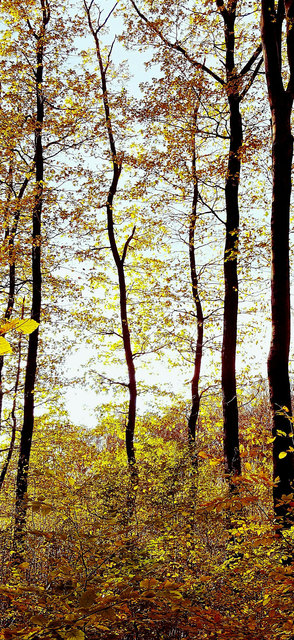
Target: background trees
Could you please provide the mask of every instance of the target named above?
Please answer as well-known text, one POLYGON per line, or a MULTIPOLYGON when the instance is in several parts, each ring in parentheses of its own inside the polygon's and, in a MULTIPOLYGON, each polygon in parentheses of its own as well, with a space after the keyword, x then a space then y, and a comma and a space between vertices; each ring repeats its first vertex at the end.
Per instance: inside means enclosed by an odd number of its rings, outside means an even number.
MULTIPOLYGON (((216 5, 223 22, 223 35, 220 31, 217 17, 210 20, 210 27, 223 44, 219 47, 223 53, 221 58, 217 59, 217 48, 213 40, 210 48, 206 45, 206 55, 213 57, 216 64, 213 69, 200 61, 199 38, 194 38, 194 29, 199 17, 193 16, 193 30, 187 19, 188 9, 178 11, 175 22, 168 19, 163 25, 162 7, 157 13, 157 22, 143 12, 136 3, 132 2, 137 14, 147 26, 148 32, 155 35, 169 51, 172 50, 181 54, 190 66, 202 69, 217 90, 219 100, 227 111, 225 115, 227 138, 229 142, 227 171, 224 180, 226 218, 225 223, 224 279, 225 289, 224 298, 222 356, 222 379, 224 426, 224 453, 226 474, 237 474, 241 473, 239 446, 237 393, 236 388, 236 356, 238 301, 238 278, 237 267, 239 224, 239 186, 242 156, 243 132, 240 104, 245 97, 257 74, 262 62, 260 45, 252 52, 252 43, 247 39, 244 47, 244 41, 238 40, 235 47, 235 23, 237 15, 237 2, 230 2, 226 5, 222 2, 217 2, 216 5), (240 59, 246 55, 249 57, 238 72, 236 62, 236 49, 240 59), (224 63, 225 75, 218 69, 220 61, 224 63), (226 97, 227 105, 223 103, 223 92, 226 97), (182 40, 189 44, 182 45, 182 40), (238 52, 238 45, 242 51, 238 52)), ((202 29, 205 18, 201 12, 199 20, 199 29, 202 29)), ((194 90, 197 94, 197 76, 194 80, 194 90)))

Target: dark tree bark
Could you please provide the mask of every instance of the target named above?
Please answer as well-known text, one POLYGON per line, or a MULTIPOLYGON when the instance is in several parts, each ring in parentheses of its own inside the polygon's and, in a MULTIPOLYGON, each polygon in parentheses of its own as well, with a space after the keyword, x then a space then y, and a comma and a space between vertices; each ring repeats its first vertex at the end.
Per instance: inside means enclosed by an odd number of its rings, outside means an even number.
POLYGON ((281 502, 282 496, 290 496, 293 492, 294 468, 294 453, 289 451, 285 457, 278 457, 293 446, 291 415, 291 400, 288 368, 290 337, 290 285, 289 262, 289 225, 293 147, 293 139, 291 129, 291 114, 293 102, 294 40, 293 18, 294 14, 294 1, 284 2, 280 0, 277 7, 274 0, 262 0, 261 19, 261 32, 269 101, 272 119, 272 172, 273 180, 271 225, 272 255, 271 301, 272 313, 272 330, 270 350, 268 360, 268 374, 273 425, 273 475, 275 483, 273 495, 275 514, 281 526, 293 525, 293 514, 290 518, 287 502, 281 502), (289 82, 285 89, 283 84, 281 55, 282 45, 282 25, 285 18, 287 22, 287 54, 290 72, 289 82))
MULTIPOLYGON (((5 221, 6 226, 5 231, 5 239, 8 244, 9 276, 9 287, 7 305, 5 313, 5 319, 9 321, 13 310, 15 299, 16 266, 15 245, 15 237, 17 233, 19 220, 21 211, 21 201, 29 181, 29 177, 25 178, 16 198, 16 210, 10 227, 10 210, 9 212, 13 187, 13 172, 12 161, 10 164, 8 176, 8 191, 5 221)), ((3 375, 4 357, 0 355, 0 430, 2 423, 3 391, 3 375)))
POLYGON ((197 326, 197 336, 193 375, 191 383, 192 401, 191 411, 188 422, 188 434, 190 443, 195 442, 196 425, 198 418, 200 403, 199 384, 201 368, 203 345, 203 323, 204 321, 201 300, 199 295, 198 278, 195 255, 195 228, 197 217, 197 206, 199 194, 198 191, 198 181, 196 167, 196 146, 195 141, 197 116, 199 104, 194 110, 193 121, 193 144, 192 167, 193 193, 192 208, 189 223, 189 256, 192 291, 193 300, 196 308, 197 326))
MULTIPOLYGON (((41 0, 42 20, 39 34, 34 32, 36 43, 36 69, 35 73, 36 85, 36 103, 35 150, 35 198, 32 216, 32 299, 31 318, 40 323, 42 278, 41 271, 41 221, 42 215, 44 171, 42 134, 44 118, 43 77, 44 40, 47 26, 50 18, 50 10, 47 0, 41 0)), ((16 492, 15 526, 14 533, 14 546, 17 553, 21 556, 24 549, 25 528, 26 524, 27 502, 28 474, 34 424, 34 394, 37 362, 39 327, 29 337, 28 351, 25 377, 24 400, 24 415, 21 435, 17 475, 16 492)))
MULTIPOLYGON (((244 79, 262 52, 260 44, 242 70, 238 72, 235 65, 235 23, 238 0, 229 1, 225 7, 223 0, 215 0, 223 19, 226 55, 225 59, 226 79, 226 90, 230 117, 229 121, 230 141, 225 189, 226 213, 226 230, 224 260, 224 278, 225 286, 223 328, 222 361, 223 424, 224 464, 226 473, 229 477, 241 474, 241 464, 239 444, 239 428, 236 377, 236 356, 238 305, 238 271, 239 203, 238 193, 239 189, 241 165, 241 150, 243 141, 242 120, 240 109, 240 104, 251 86, 262 63, 262 58, 258 61, 248 81, 244 85, 244 79)), ((230 487, 234 490, 234 483, 230 481, 230 487)))
POLYGON ((135 430, 137 393, 136 374, 132 349, 128 317, 127 302, 127 296, 124 265, 129 245, 135 233, 135 226, 131 234, 125 243, 121 256, 120 256, 117 245, 114 228, 113 209, 113 202, 116 194, 122 166, 121 161, 118 156, 113 131, 110 110, 106 76, 108 65, 104 66, 101 54, 99 38, 99 32, 105 25, 113 10, 109 14, 101 26, 98 19, 98 26, 94 30, 91 14, 92 2, 88 6, 84 0, 84 4, 88 20, 89 27, 95 42, 96 53, 99 66, 102 90, 105 119, 108 135, 109 146, 111 154, 113 171, 111 185, 109 190, 106 204, 107 220, 107 228, 111 251, 116 267, 118 276, 120 297, 120 316, 125 359, 128 371, 128 383, 129 395, 128 416, 125 435, 126 451, 129 464, 133 466, 135 463, 134 434, 135 430))
MULTIPOLYGON (((223 403, 225 472, 229 477, 240 474, 241 470, 239 443, 238 408, 236 390, 236 373, 235 369, 236 353, 238 301, 237 257, 239 226, 239 214, 238 193, 240 177, 242 137, 242 122, 240 110, 240 104, 254 81, 262 62, 260 44, 244 66, 238 73, 235 63, 235 27, 236 9, 238 0, 229 0, 226 6, 223 0, 216 0, 216 4, 224 23, 225 47, 226 53, 225 64, 226 76, 225 80, 204 64, 195 59, 179 41, 172 42, 161 32, 154 21, 149 20, 140 10, 134 0, 130 0, 138 15, 160 38, 166 46, 184 56, 191 65, 203 71, 225 88, 228 102, 230 117, 230 144, 225 189, 226 211, 226 233, 224 259, 224 274, 225 286, 224 309, 224 323, 222 353, 222 383, 223 403)), ((233 490, 234 486, 230 479, 230 485, 233 490)))
POLYGON ((224 25, 226 52, 226 67, 227 93, 230 115, 230 144, 225 189, 226 211, 226 230, 224 260, 224 274, 225 288, 223 326, 222 361, 222 379, 224 434, 224 457, 226 474, 241 474, 241 466, 239 446, 238 411, 236 381, 236 355, 237 333, 238 299, 238 280, 237 267, 239 224, 239 210, 238 193, 240 177, 241 163, 240 153, 243 139, 239 87, 240 81, 235 66, 235 37, 234 32, 237 1, 229 3, 228 8, 219 0, 217 4, 224 21, 224 25))
MULTIPOLYGON (((12 456, 14 449, 16 434, 17 423, 16 418, 16 405, 18 388, 19 384, 21 364, 21 343, 22 339, 20 334, 18 345, 18 362, 16 375, 14 387, 14 392, 13 396, 12 407, 10 415, 11 423, 11 432, 10 443, 7 452, 6 458, 2 467, 0 474, 0 491, 1 491, 8 469, 12 456)), ((21 318, 25 317, 24 316, 24 299, 23 301, 21 318)))

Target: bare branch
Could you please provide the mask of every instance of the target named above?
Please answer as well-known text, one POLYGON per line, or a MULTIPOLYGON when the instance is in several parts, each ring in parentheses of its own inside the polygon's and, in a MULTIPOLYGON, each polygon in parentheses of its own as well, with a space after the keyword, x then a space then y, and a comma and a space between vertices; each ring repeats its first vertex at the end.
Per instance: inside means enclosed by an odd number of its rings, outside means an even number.
POLYGON ((129 237, 126 242, 124 246, 123 252, 121 260, 122 264, 124 264, 124 263, 126 256, 128 248, 129 245, 134 236, 136 228, 136 224, 133 228, 131 235, 129 237))
POLYGON ((203 199, 200 193, 199 195, 199 199, 202 203, 203 205, 207 207, 212 214, 225 226, 226 224, 226 222, 221 219, 215 211, 215 210, 208 205, 203 199))
POLYGON ((110 11, 103 23, 100 25, 99 26, 99 30, 101 30, 107 23, 110 17, 114 11, 118 4, 118 2, 116 2, 112 9, 110 11))
POLYGON ((260 43, 249 60, 244 66, 240 72, 240 74, 238 75, 242 76, 246 75, 251 68, 253 64, 258 57, 261 53, 262 51, 262 47, 261 43, 260 43))
POLYGON ((119 381, 116 381, 107 377, 102 374, 99 374, 98 372, 98 377, 106 381, 111 385, 115 385, 122 386, 126 388, 129 388, 129 385, 130 384, 119 381))
POLYGON ((263 57, 261 57, 261 58, 258 62, 255 69, 252 74, 247 84, 244 89, 240 95, 240 100, 242 100, 249 90, 252 85, 257 74, 263 62, 263 57))

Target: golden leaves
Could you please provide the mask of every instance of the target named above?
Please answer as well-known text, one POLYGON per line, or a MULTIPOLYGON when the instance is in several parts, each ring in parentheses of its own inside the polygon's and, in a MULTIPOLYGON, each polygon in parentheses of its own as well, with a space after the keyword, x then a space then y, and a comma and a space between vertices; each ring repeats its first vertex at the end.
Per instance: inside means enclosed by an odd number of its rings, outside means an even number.
POLYGON ((7 321, 2 325, 0 327, 0 334, 3 334, 10 330, 14 329, 17 331, 26 335, 28 335, 32 333, 36 330, 39 325, 39 323, 32 319, 13 319, 7 321))
POLYGON ((0 356, 7 355, 5 354, 12 353, 12 349, 10 345, 6 339, 2 337, 0 337, 0 356))
POLYGON ((28 335, 32 333, 36 330, 39 325, 39 323, 32 319, 19 319, 15 318, 17 319, 8 320, 0 326, 0 334, 3 334, 0 337, 0 356, 6 355, 12 353, 12 349, 9 343, 3 336, 7 332, 13 329, 24 335, 28 335))

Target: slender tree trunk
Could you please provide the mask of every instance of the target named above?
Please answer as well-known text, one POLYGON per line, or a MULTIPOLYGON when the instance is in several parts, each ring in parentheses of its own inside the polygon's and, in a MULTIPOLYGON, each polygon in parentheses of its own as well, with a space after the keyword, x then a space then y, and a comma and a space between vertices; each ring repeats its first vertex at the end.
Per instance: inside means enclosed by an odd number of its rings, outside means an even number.
POLYGON ((118 158, 115 140, 113 130, 110 110, 106 76, 108 64, 104 66, 101 54, 99 38, 99 32, 105 25, 112 12, 109 13, 105 22, 100 26, 98 17, 97 28, 94 28, 91 16, 91 12, 92 2, 88 6, 85 0, 84 5, 88 20, 89 27, 95 42, 96 53, 99 66, 103 98, 105 121, 107 127, 109 146, 111 154, 113 171, 111 185, 108 194, 106 206, 107 216, 107 228, 111 251, 116 267, 118 276, 120 297, 120 315, 125 359, 128 371, 128 383, 129 395, 128 416, 125 435, 126 451, 129 464, 133 467, 133 472, 136 476, 134 469, 135 460, 134 437, 136 417, 137 386, 136 381, 136 374, 132 349, 128 317, 126 285, 124 265, 129 245, 135 233, 135 226, 131 234, 126 241, 121 256, 120 256, 117 245, 114 228, 113 209, 113 202, 116 194, 121 171, 121 162, 118 158))
POLYGON ((224 20, 226 51, 227 94, 230 113, 230 145, 225 189, 226 209, 226 232, 224 258, 224 276, 225 286, 224 309, 222 355, 222 379, 224 446, 225 474, 236 475, 241 474, 241 466, 239 444, 238 411, 236 383, 236 354, 237 332, 238 298, 238 283, 237 266, 239 223, 239 211, 238 194, 241 163, 240 154, 242 143, 242 123, 240 111, 240 98, 238 88, 238 80, 235 68, 234 53, 234 33, 236 2, 232 2, 230 10, 224 8, 221 12, 224 20))
MULTIPOLYGON (((16 205, 16 209, 11 227, 9 223, 9 205, 11 201, 11 196, 13 185, 13 177, 12 162, 9 169, 8 184, 9 192, 8 192, 5 237, 8 242, 9 277, 9 288, 7 305, 4 319, 9 320, 13 310, 15 299, 16 267, 15 247, 14 244, 17 232, 21 209, 21 200, 24 194, 29 181, 29 176, 25 178, 17 196, 16 205)), ((3 375, 4 357, 0 355, 0 430, 2 423, 3 393, 3 375)))
MULTIPOLYGON (((18 361, 16 377, 15 382, 11 413, 10 415, 11 421, 11 432, 10 443, 7 452, 6 458, 0 473, 0 491, 1 491, 8 469, 12 456, 14 449, 16 434, 17 421, 16 420, 16 406, 18 389, 20 376, 21 364, 21 346, 22 338, 20 334, 18 345, 18 361)), ((23 319, 24 315, 24 299, 23 301, 21 318, 23 319)))
POLYGON ((272 332, 270 350, 268 360, 268 374, 273 425, 273 476, 275 483, 273 491, 274 508, 279 526, 286 527, 293 524, 293 516, 289 513, 287 501, 283 500, 283 496, 293 496, 294 464, 293 452, 287 450, 293 446, 291 415, 291 398, 288 368, 290 337, 290 285, 289 262, 289 225, 293 147, 293 139, 291 131, 291 114, 293 101, 294 45, 293 21, 294 9, 294 0, 285 3, 281 0, 276 8, 274 0, 262 0, 261 21, 261 31, 269 100, 272 118, 272 170, 273 182, 271 227, 272 269, 271 286, 272 332), (287 51, 290 74, 288 86, 284 89, 281 64, 282 23, 287 16, 287 51))
POLYGON ((199 294, 195 254, 195 228, 197 215, 198 191, 198 182, 196 168, 196 152, 195 145, 196 123, 198 107, 195 108, 194 115, 194 122, 193 149, 192 164, 193 194, 192 209, 189 222, 189 256, 192 291, 193 299, 196 307, 197 325, 197 337, 193 375, 191 383, 192 401, 192 405, 188 423, 188 434, 190 443, 195 442, 195 438, 196 426, 198 418, 200 403, 199 384, 202 358, 203 344, 203 313, 202 306, 199 294))
MULTIPOLYGON (((43 156, 42 133, 44 117, 44 103, 42 90, 43 76, 43 55, 45 30, 50 18, 49 6, 45 0, 41 0, 42 18, 40 33, 35 35, 36 43, 36 92, 37 106, 35 136, 35 200, 32 215, 32 301, 31 316, 36 322, 40 323, 41 301, 41 287, 42 283, 41 268, 41 226, 43 195, 43 185, 44 175, 43 156)), ((27 494, 29 465, 34 424, 34 394, 37 362, 39 327, 29 337, 29 342, 25 378, 24 401, 24 416, 21 436, 17 474, 14 543, 15 550, 21 556, 24 550, 24 544, 27 508, 27 494)))
POLYGON ((126 451, 129 464, 135 464, 134 435, 135 430, 136 414, 137 387, 136 382, 136 374, 130 336, 127 308, 127 303, 126 286, 124 268, 124 263, 128 246, 135 233, 135 226, 125 245, 121 258, 118 252, 114 233, 113 210, 113 195, 110 190, 108 197, 107 206, 108 234, 111 248, 117 270, 119 282, 120 300, 120 314, 125 358, 128 370, 129 384, 128 382, 129 395, 128 418, 126 426, 125 440, 126 444, 126 451))
MULTIPOLYGON (((13 254, 12 256, 13 244, 12 234, 10 232, 10 206, 13 184, 13 175, 12 162, 10 159, 8 174, 7 190, 6 211, 4 215, 5 231, 4 240, 8 242, 9 277, 9 289, 7 306, 5 314, 5 319, 9 319, 11 314, 14 303, 15 279, 15 262, 13 254)), ((0 355, 0 431, 2 427, 3 388, 2 372, 4 364, 4 357, 0 355)))

